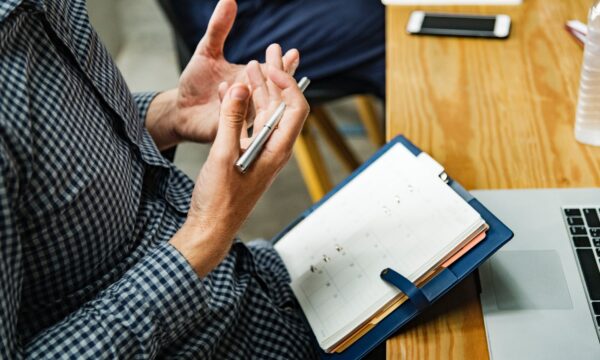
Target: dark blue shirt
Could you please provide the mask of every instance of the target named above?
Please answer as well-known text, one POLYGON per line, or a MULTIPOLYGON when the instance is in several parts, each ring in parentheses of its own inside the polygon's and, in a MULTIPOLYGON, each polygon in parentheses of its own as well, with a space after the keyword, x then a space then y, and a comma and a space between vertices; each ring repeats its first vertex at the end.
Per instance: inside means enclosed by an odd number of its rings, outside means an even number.
MULTIPOLYGON (((385 16, 384 7, 379 0, 238 0, 238 15, 225 44, 225 58, 235 63, 246 63, 252 59, 264 60, 264 53, 267 46, 272 43, 278 43, 285 49, 297 48, 301 55, 301 62, 296 74, 298 77, 307 76, 314 82, 311 88, 315 87, 332 89, 343 88, 349 83, 362 85, 360 90, 383 98, 385 94, 385 16)), ((210 18, 218 0, 160 0, 162 4, 168 8, 172 24, 177 34, 183 41, 188 50, 194 50, 205 32, 210 18)))

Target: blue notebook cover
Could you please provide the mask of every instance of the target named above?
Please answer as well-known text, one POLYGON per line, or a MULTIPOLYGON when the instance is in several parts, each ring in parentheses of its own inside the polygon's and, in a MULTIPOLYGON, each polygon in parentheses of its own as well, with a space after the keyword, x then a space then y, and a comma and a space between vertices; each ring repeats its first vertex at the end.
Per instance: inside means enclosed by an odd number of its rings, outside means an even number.
MULTIPOLYGON (((396 275, 401 278, 399 286, 405 294, 412 293, 411 288, 427 303, 433 303, 446 293, 477 268, 495 252, 513 237, 512 231, 507 227, 459 184, 449 178, 448 185, 455 191, 478 212, 489 226, 486 238, 449 267, 438 274, 419 289, 410 284, 406 287, 407 280, 398 274, 387 274, 386 278, 390 278, 390 275, 396 275)), ((394 334, 423 310, 423 301, 406 301, 378 324, 344 351, 340 353, 326 354, 319 346, 315 339, 315 345, 321 353, 321 359, 343 360, 361 359, 394 334)), ((402 135, 394 138, 347 178, 330 192, 322 199, 302 214, 273 239, 274 244, 295 226, 365 169, 393 146, 399 143, 403 145, 416 156, 422 151, 402 135)))

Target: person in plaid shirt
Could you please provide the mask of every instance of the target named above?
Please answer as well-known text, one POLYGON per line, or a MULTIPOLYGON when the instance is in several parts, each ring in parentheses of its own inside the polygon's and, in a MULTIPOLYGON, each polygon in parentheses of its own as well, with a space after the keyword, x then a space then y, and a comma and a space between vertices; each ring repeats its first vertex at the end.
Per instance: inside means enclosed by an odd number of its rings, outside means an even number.
POLYGON ((234 238, 244 219, 290 157, 292 146, 308 113, 308 106, 291 75, 299 63, 299 53, 294 50, 282 55, 278 45, 267 48, 266 64, 230 65, 222 56, 223 45, 236 14, 235 0, 221 0, 206 32, 175 90, 131 95, 108 53, 89 24, 84 0, 1 0, 0 5, 0 358, 236 358, 314 358, 310 332, 295 302, 284 265, 268 242, 244 244, 234 238), (245 127, 252 121, 259 129, 281 100, 288 104, 286 114, 253 168, 242 176, 232 165, 250 141, 245 127), (185 141, 213 142, 210 154, 195 183, 161 156, 159 151, 185 141))

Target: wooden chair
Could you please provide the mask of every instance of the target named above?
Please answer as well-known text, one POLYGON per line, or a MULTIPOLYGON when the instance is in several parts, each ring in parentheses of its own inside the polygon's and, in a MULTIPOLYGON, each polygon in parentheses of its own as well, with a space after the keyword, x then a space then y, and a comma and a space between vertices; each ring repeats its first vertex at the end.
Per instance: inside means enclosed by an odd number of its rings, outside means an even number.
MULTIPOLYGON (((313 202, 317 201, 333 188, 333 183, 322 154, 317 143, 317 133, 323 138, 338 160, 348 172, 354 171, 361 163, 336 127, 324 107, 325 103, 360 91, 337 93, 329 91, 324 93, 318 89, 311 92, 307 90, 307 98, 311 104, 311 112, 303 129, 295 145, 294 151, 303 178, 313 202)), ((354 98, 361 121, 371 142, 377 147, 384 145, 384 135, 379 122, 371 99, 365 95, 358 95, 354 98)))

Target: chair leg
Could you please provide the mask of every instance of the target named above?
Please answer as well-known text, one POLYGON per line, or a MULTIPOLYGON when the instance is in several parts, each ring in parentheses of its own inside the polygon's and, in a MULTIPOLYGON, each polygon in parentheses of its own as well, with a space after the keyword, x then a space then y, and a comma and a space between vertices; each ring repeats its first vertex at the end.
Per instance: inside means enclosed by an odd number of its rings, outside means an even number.
POLYGON ((359 161, 336 128, 331 119, 322 106, 317 106, 310 111, 313 116, 314 124, 319 130, 322 135, 346 169, 351 172, 360 166, 360 162, 359 161))
POLYGON ((364 95, 360 95, 355 97, 358 112, 365 128, 368 136, 372 143, 378 147, 383 146, 385 141, 383 132, 379 124, 374 107, 372 101, 368 96, 364 95))
POLYGON ((312 201, 315 202, 322 198, 333 186, 322 155, 319 149, 314 136, 311 130, 311 124, 314 119, 312 113, 307 120, 295 144, 294 149, 295 156, 305 183, 308 189, 312 201))

